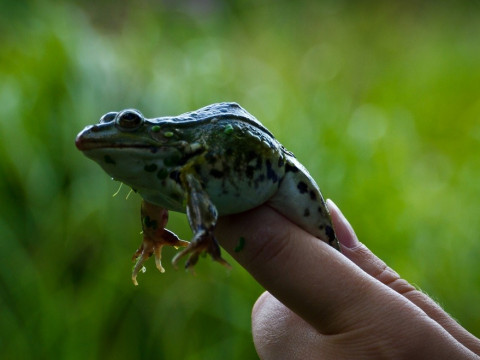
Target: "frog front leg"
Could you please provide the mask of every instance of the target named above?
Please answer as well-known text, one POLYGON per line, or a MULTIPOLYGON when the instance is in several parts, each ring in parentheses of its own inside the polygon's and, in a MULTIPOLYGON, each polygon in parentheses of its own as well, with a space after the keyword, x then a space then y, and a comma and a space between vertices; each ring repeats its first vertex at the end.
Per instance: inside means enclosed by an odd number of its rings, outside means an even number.
POLYGON ((172 263, 175 267, 178 262, 183 256, 190 255, 185 264, 185 268, 193 267, 197 263, 199 256, 204 252, 208 254, 216 261, 227 267, 231 266, 221 256, 221 252, 220 247, 214 235, 214 231, 218 216, 217 209, 211 201, 206 191, 204 190, 200 181, 194 174, 186 170, 181 175, 182 184, 186 192, 187 199, 186 210, 188 220, 191 228, 194 233, 194 237, 188 246, 173 258, 172 263))
POLYGON ((173 233, 166 229, 165 227, 168 221, 168 210, 159 206, 155 205, 144 200, 141 206, 141 216, 143 240, 141 245, 134 254, 132 260, 136 261, 135 265, 132 272, 132 280, 135 286, 139 284, 136 279, 139 272, 142 269, 144 261, 154 254, 156 266, 159 271, 163 273, 165 271, 161 264, 161 251, 164 245, 173 246, 180 246, 184 247, 189 244, 187 241, 181 240, 173 233))

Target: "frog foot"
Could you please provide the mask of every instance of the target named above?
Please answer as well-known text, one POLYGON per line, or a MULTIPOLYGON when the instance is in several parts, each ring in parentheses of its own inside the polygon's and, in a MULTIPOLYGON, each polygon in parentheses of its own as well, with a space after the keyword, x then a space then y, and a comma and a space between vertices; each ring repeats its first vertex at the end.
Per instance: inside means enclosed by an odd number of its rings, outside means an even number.
POLYGON ((185 268, 188 269, 193 268, 197 262, 201 254, 206 253, 210 255, 214 261, 218 262, 224 266, 230 269, 231 265, 225 260, 221 256, 221 252, 220 247, 212 232, 207 230, 199 230, 195 235, 193 239, 185 249, 180 252, 173 258, 172 263, 174 267, 177 267, 178 262, 181 258, 185 256, 190 255, 187 260, 185 264, 185 268))
POLYGON ((135 286, 139 285, 136 279, 138 274, 142 269, 145 261, 154 254, 156 266, 161 273, 165 272, 165 270, 162 266, 161 261, 161 253, 163 246, 169 245, 167 246, 184 247, 190 244, 188 242, 180 239, 173 233, 166 229, 163 229, 163 231, 160 235, 157 231, 153 237, 151 233, 143 231, 143 241, 132 257, 132 261, 136 261, 132 273, 132 280, 135 286))

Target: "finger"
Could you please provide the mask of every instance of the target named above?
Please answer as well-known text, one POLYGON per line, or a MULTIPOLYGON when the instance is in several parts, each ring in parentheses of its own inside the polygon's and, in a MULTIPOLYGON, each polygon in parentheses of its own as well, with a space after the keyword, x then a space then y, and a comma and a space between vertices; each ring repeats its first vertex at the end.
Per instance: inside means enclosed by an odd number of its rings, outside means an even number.
POLYGON ((262 206, 251 211, 226 217, 220 220, 217 229, 217 236, 227 250, 273 295, 285 305, 311 325, 321 334, 336 342, 357 349, 363 345, 367 352, 371 351, 398 356, 407 354, 411 355, 413 350, 420 355, 425 343, 436 345, 424 350, 424 354, 435 357, 446 356, 473 355, 470 351, 458 342, 438 324, 426 316, 423 311, 402 296, 369 275, 337 251, 296 226, 267 206, 262 206))
POLYGON ((461 343, 477 354, 480 354, 480 340, 475 337, 463 328, 436 303, 429 297, 420 291, 403 279, 392 269, 370 251, 366 246, 359 242, 351 225, 333 201, 327 199, 327 204, 330 211, 335 228, 338 229, 337 235, 342 246, 343 253, 358 266, 370 275, 406 298, 424 311, 427 315, 438 323, 456 339, 461 343))
POLYGON ((263 206, 251 211, 222 218, 217 229, 217 235, 226 249, 274 296, 284 304, 307 321, 322 334, 338 334, 362 324, 371 325, 372 319, 381 319, 386 331, 390 329, 393 322, 398 320, 391 308, 400 308, 402 312, 421 317, 423 312, 387 287, 380 284, 337 251, 296 226, 267 206, 263 206), (240 238, 244 238, 244 245, 241 251, 235 252, 235 248, 240 238), (371 304, 382 304, 376 307, 371 304))
POLYGON ((252 312, 252 333, 256 350, 262 360, 276 359, 316 359, 321 354, 326 352, 328 347, 324 344, 323 337, 311 326, 276 299, 269 292, 264 292, 257 301, 254 306, 252 312))

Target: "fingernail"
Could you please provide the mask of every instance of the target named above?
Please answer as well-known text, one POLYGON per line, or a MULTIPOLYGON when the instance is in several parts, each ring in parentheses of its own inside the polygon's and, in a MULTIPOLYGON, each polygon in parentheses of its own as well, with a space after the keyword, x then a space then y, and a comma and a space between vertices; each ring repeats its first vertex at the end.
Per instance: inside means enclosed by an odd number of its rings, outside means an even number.
POLYGON ((335 203, 331 199, 327 199, 327 205, 330 212, 336 233, 338 239, 342 246, 352 249, 360 245, 360 243, 352 227, 341 211, 335 203))

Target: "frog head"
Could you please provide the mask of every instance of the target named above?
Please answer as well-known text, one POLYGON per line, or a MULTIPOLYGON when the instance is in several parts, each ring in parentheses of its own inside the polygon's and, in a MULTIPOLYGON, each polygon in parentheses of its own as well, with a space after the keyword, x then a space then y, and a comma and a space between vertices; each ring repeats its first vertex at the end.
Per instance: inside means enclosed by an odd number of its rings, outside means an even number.
POLYGON ((153 183, 168 175, 175 166, 179 165, 184 153, 182 147, 185 142, 178 140, 171 118, 146 119, 137 109, 127 109, 119 112, 109 112, 102 116, 98 124, 88 126, 77 135, 76 146, 88 157, 97 162, 113 179, 121 181, 137 190, 152 188, 153 183))

